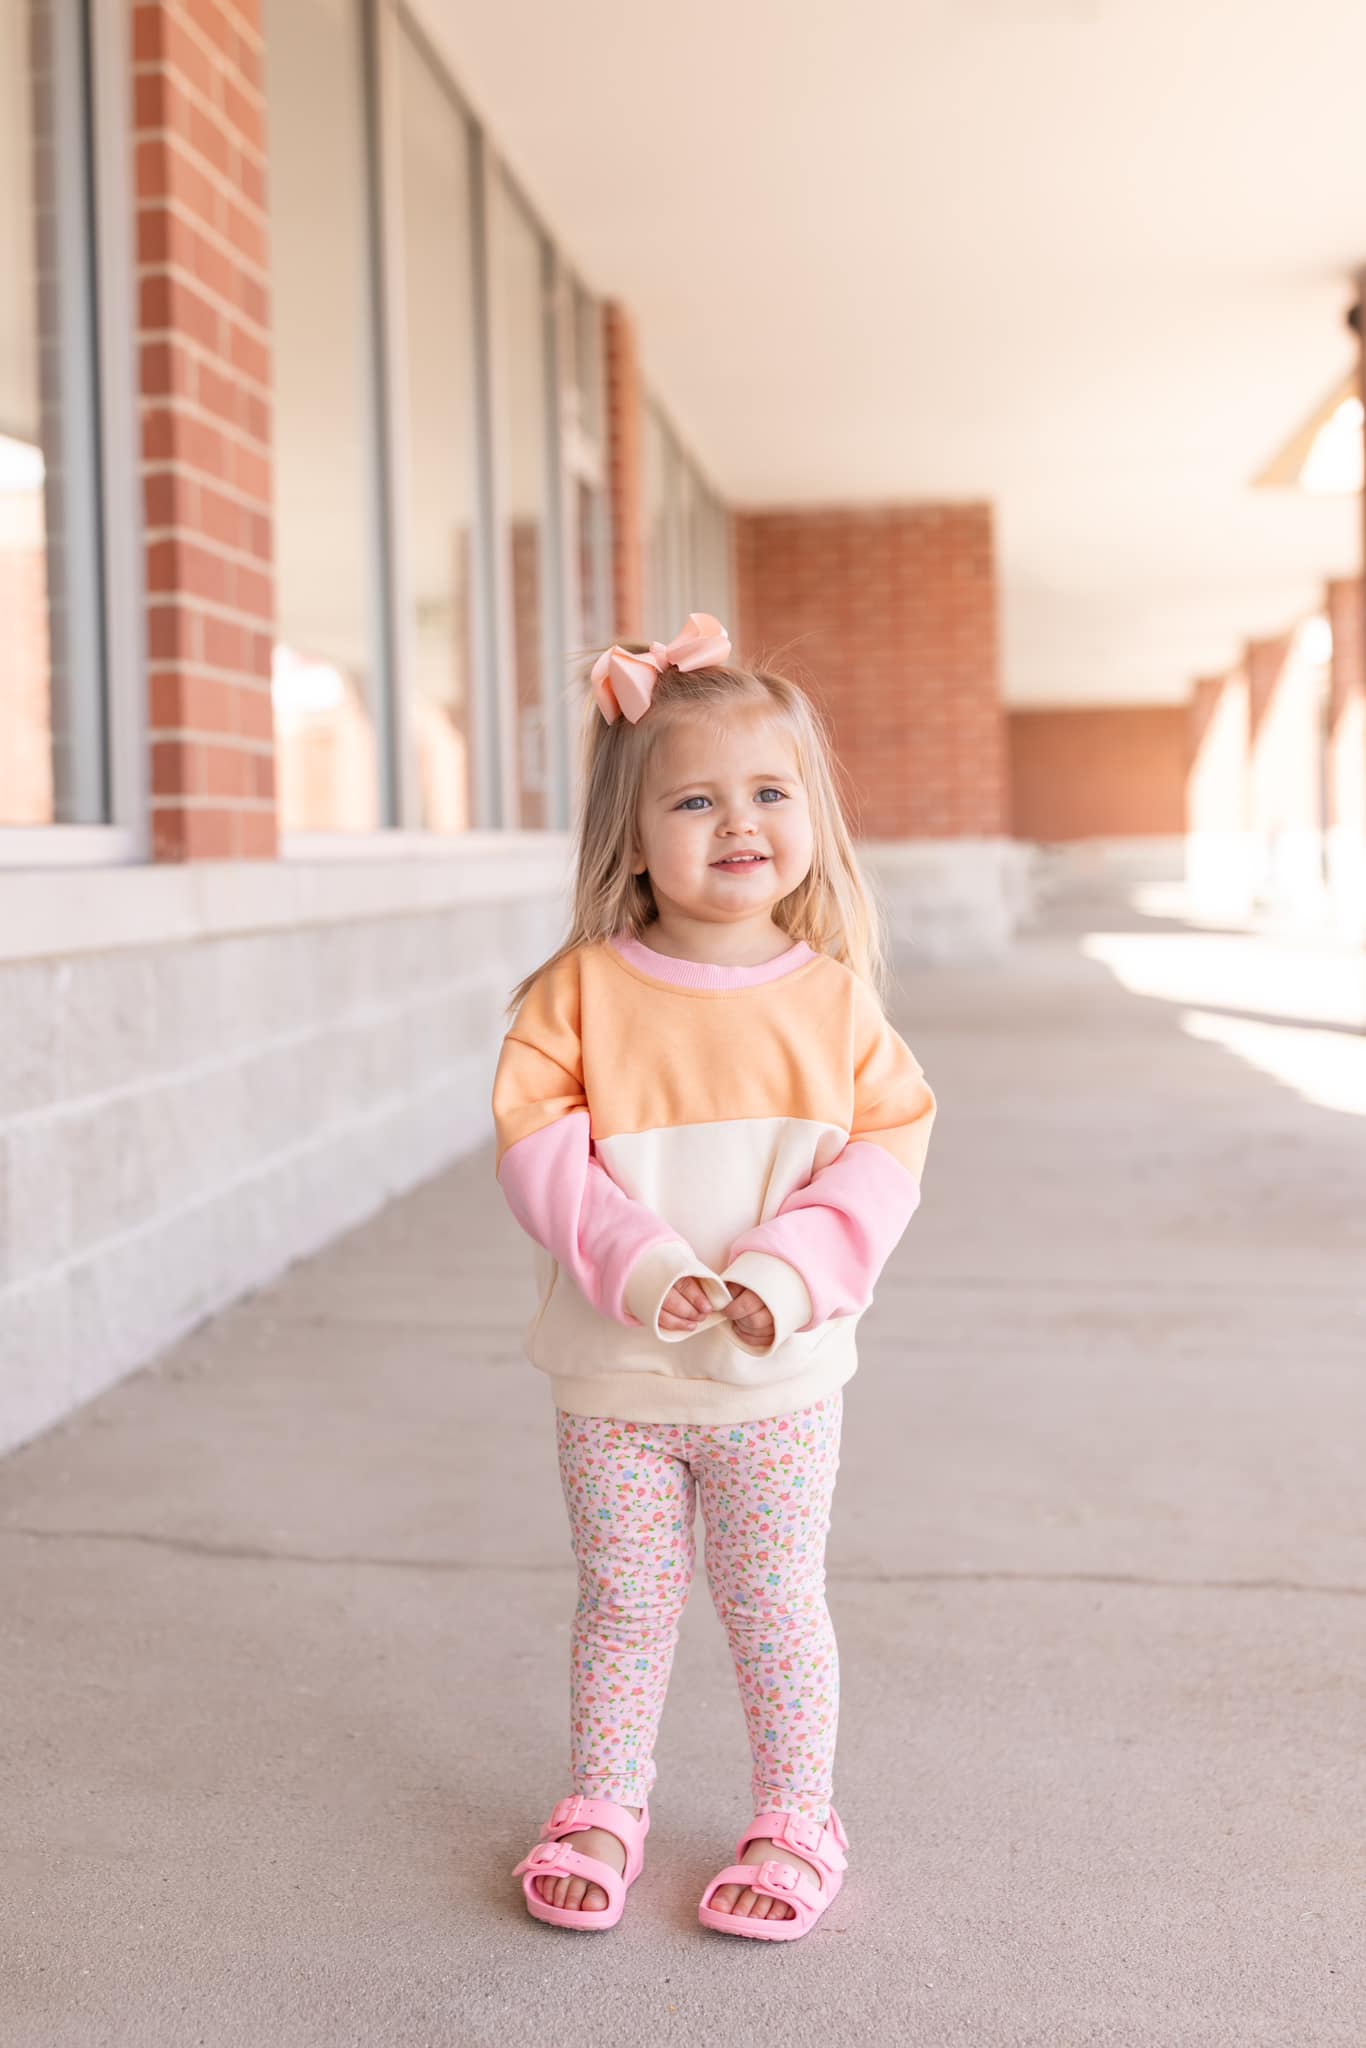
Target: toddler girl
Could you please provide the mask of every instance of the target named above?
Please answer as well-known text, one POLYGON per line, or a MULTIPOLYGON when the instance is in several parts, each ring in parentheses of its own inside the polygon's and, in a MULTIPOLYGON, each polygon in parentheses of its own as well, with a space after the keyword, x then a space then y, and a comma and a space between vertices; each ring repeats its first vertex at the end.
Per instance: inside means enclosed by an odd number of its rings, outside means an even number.
POLYGON ((557 953, 515 989, 493 1091, 499 1185, 534 1245, 540 1299, 524 1345, 554 1391, 559 1462, 579 1574, 571 1651, 571 1794, 558 1803, 517 1870, 530 1913, 555 1925, 598 1930, 615 1925, 643 1858, 656 1732, 693 1567, 695 1499, 702 1500, 707 1578, 732 1651, 752 1752, 753 1821, 698 1906, 702 1924, 738 1935, 794 1940, 812 1926, 838 1891, 849 1845, 831 1798, 839 1664, 824 1592, 824 1549, 838 1459, 843 1387, 856 1369, 855 1327, 914 1209, 936 1104, 919 1065, 881 1010, 881 937, 842 814, 825 723, 791 681, 730 663, 730 642, 718 620, 695 612, 673 643, 608 649, 594 665, 587 699, 572 932, 557 953))

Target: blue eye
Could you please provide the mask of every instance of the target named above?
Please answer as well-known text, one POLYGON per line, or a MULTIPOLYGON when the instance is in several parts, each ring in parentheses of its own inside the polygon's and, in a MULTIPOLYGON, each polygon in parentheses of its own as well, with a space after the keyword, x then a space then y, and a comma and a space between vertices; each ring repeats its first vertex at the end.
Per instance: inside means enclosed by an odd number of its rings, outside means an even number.
MULTIPOLYGON (((785 792, 768 785, 764 790, 759 791, 760 796, 771 794, 785 801, 785 792)), ((696 796, 684 800, 677 808, 685 809, 698 802, 708 802, 709 800, 701 796, 696 796)))

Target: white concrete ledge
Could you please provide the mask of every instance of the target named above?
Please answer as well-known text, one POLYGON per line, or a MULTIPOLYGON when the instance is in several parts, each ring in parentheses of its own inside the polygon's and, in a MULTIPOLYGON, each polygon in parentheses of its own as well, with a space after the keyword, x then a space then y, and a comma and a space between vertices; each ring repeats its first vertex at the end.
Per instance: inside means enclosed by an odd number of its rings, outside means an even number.
POLYGON ((332 850, 322 858, 14 871, 0 875, 0 961, 34 959, 449 909, 470 904, 561 895, 570 851, 567 833, 475 832, 442 842, 427 839, 398 853, 376 854, 374 840, 362 840, 350 859, 332 850))

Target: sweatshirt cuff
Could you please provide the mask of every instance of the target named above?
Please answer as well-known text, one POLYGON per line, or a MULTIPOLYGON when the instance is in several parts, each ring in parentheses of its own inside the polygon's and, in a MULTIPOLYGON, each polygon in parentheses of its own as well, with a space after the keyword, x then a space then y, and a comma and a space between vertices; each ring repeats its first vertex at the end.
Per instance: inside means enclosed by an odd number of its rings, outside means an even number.
POLYGON ((774 1324, 774 1340, 764 1348, 749 1342, 739 1335, 733 1322, 726 1319, 726 1334, 738 1347, 756 1357, 767 1357, 811 1321, 814 1311, 811 1295, 800 1273, 787 1261, 769 1253, 747 1249, 738 1255, 723 1271, 721 1278, 735 1288, 748 1287, 762 1300, 772 1316, 774 1324))
POLYGON ((701 1261, 685 1241, 675 1239, 653 1244, 638 1258, 627 1276, 623 1297, 626 1310, 663 1343, 683 1342, 725 1319, 720 1311, 732 1296, 720 1277, 701 1261), (701 1318, 692 1330, 661 1330, 658 1315, 670 1290, 683 1277, 697 1278, 713 1306, 712 1313, 701 1318))

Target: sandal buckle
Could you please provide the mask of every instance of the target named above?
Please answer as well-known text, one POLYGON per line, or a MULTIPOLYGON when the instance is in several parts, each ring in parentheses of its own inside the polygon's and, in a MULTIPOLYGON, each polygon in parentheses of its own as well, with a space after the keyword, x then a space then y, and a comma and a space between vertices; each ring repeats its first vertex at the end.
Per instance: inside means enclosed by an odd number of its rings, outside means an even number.
POLYGON ((800 1873, 789 1864, 775 1860, 764 1861, 760 1867, 759 1874, 764 1881, 784 1891, 794 1891, 800 1879, 800 1873))
POLYGON ((818 1854, 825 1831, 821 1823, 807 1816, 789 1814, 785 1819, 784 1836, 793 1847, 806 1854, 818 1854))
POLYGON ((544 1826, 542 1832, 547 1836, 552 1830, 565 1828, 578 1824, 585 1803, 583 1795, 575 1794, 561 1799, 554 1808, 549 1820, 544 1826))

